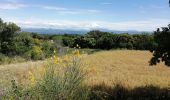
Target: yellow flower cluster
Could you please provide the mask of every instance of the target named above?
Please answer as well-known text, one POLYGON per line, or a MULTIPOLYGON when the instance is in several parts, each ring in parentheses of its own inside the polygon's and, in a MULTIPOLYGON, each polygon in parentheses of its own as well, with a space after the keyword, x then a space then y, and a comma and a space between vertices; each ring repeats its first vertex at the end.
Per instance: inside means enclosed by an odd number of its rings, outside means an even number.
POLYGON ((76 51, 73 52, 73 54, 74 54, 78 57, 80 57, 80 50, 79 50, 81 47, 77 44, 75 48, 79 48, 74 50, 76 51))
POLYGON ((32 72, 30 70, 28 73, 28 78, 31 82, 31 84, 35 84, 35 78, 32 72))
POLYGON ((53 59, 55 64, 59 64, 62 60, 59 58, 61 57, 59 57, 55 55, 54 54, 53 59))
MULTIPOLYGON (((66 68, 70 66, 71 63, 72 65, 71 61, 72 63, 72 60, 78 57, 78 59, 81 55, 79 49, 75 49, 72 54, 68 55, 61 56, 61 57, 57 55, 56 51, 54 49, 54 53, 53 57, 51 57, 52 62, 55 64, 57 64, 57 67, 59 64, 59 68, 61 65, 62 68, 66 68)), ((40 77, 36 78, 35 77, 33 73, 31 72, 33 71, 29 71, 28 74, 28 79, 31 83, 33 86, 36 82, 36 79, 38 79, 43 77, 46 73, 46 70, 47 72, 48 68, 42 66, 39 66, 38 68, 37 66, 37 70, 38 74, 35 74, 39 76, 40 77)), ((79 48, 80 48, 78 44, 76 47, 79 48)), ((83 68, 82 69, 83 71, 83 68)))
POLYGON ((79 50, 75 50, 74 54, 79 57, 80 55, 80 51, 79 50))

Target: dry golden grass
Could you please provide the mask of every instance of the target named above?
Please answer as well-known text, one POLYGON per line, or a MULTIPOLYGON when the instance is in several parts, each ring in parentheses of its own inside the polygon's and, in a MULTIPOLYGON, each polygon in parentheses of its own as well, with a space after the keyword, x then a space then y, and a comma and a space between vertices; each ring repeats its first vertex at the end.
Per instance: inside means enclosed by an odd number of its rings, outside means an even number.
POLYGON ((29 62, 20 63, 16 64, 4 65, 0 65, 0 91, 6 89, 4 88, 8 88, 10 86, 11 80, 15 80, 14 79, 18 81, 18 82, 27 83, 26 78, 27 73, 28 75, 28 70, 32 70, 37 67, 40 66, 44 65, 45 61, 41 61, 33 62, 31 61, 29 62))
POLYGON ((88 83, 91 85, 95 85, 103 83, 107 84, 105 85, 113 86, 113 84, 121 84, 126 87, 131 89, 139 86, 152 85, 161 87, 161 88, 170 86, 170 68, 166 67, 163 63, 159 64, 156 66, 149 66, 149 64, 148 62, 152 56, 152 54, 148 51, 144 51, 126 50, 115 50, 111 51, 104 51, 93 54, 86 57, 83 61, 90 65, 88 66, 91 67, 92 71, 89 75, 88 78, 88 83))
MULTIPOLYGON (((115 50, 111 51, 103 51, 99 52, 83 57, 83 63, 88 65, 90 71, 87 78, 86 82, 91 86, 96 85, 103 83, 107 85, 112 86, 115 84, 121 84, 126 87, 129 88, 134 88, 139 86, 152 85, 158 86, 162 88, 165 87, 169 87, 170 85, 170 68, 166 67, 164 64, 160 64, 156 66, 149 66, 148 62, 152 56, 152 55, 149 51, 145 51, 125 50, 115 50)), ((37 67, 42 66, 47 62, 44 61, 40 61, 36 62, 28 62, 17 64, 5 65, 1 65, 0 68, 0 90, 4 89, 2 88, 4 87, 8 87, 10 83, 10 80, 16 78, 19 82, 26 83, 25 76, 28 72, 28 70, 33 70, 37 67)))

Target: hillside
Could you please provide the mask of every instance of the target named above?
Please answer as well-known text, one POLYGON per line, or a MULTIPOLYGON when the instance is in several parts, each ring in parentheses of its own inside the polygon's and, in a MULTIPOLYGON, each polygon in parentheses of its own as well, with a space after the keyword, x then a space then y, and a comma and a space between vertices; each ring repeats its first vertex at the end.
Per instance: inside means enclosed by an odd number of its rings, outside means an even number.
MULTIPOLYGON (((146 51, 125 50, 115 50, 111 51, 103 51, 99 52, 83 57, 83 63, 87 65, 90 70, 89 71, 88 77, 87 79, 90 84, 90 85, 94 85, 104 83, 110 86, 114 83, 120 83, 126 86, 126 87, 133 88, 139 86, 151 85, 155 85, 161 87, 168 87, 170 82, 170 68, 166 67, 165 65, 161 63, 156 66, 149 66, 148 62, 151 57, 152 54, 150 52, 146 51)), ((47 62, 43 61, 40 61, 36 62, 28 62, 15 64, 7 65, 1 65, 0 68, 0 80, 1 78, 0 85, 2 89, 3 85, 8 86, 8 83, 9 85, 11 79, 16 78, 14 79, 20 78, 18 79, 24 78, 25 72, 26 74, 28 70, 35 70, 37 67, 42 66, 47 62)), ((21 80, 19 81, 25 81, 23 80, 25 79, 21 80)))

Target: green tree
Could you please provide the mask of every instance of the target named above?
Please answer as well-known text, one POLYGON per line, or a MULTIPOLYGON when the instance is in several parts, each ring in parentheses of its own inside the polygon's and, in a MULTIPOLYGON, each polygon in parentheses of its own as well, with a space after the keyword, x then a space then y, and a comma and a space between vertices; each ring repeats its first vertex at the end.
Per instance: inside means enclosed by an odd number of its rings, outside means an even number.
POLYGON ((133 44, 134 48, 133 46, 134 49, 146 50, 150 50, 154 48, 155 44, 153 37, 153 35, 151 34, 144 33, 142 34, 134 34, 133 37, 133 44))
POLYGON ((96 40, 95 42, 94 38, 88 38, 84 36, 79 36, 81 37, 76 37, 78 38, 74 39, 73 43, 74 42, 72 46, 72 47, 76 47, 77 43, 81 48, 94 48, 95 44, 96 46, 96 40))
POLYGON ((14 42, 14 46, 13 53, 14 51, 16 55, 23 55, 23 54, 31 49, 33 44, 33 38, 30 36, 32 35, 26 32, 21 32, 21 33, 16 35, 13 42, 14 42))
POLYGON ((13 54, 12 50, 13 51, 14 42, 13 41, 16 34, 20 31, 20 27, 13 23, 5 23, 7 22, 4 23, 0 18, 0 42, 1 52, 5 54, 13 54))
POLYGON ((153 50, 152 49, 153 55, 153 56, 150 61, 151 66, 152 65, 155 65, 161 61, 166 63, 165 64, 165 65, 170 66, 170 25, 169 23, 168 27, 163 27, 161 31, 158 27, 157 31, 154 32, 154 37, 155 41, 157 44, 156 48, 153 50))

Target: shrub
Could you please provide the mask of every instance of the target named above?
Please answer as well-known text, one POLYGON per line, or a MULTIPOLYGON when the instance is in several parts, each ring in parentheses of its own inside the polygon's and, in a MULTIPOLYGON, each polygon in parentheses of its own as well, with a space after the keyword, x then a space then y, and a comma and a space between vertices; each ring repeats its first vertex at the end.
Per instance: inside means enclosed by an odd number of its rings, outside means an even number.
POLYGON ((42 49, 38 46, 33 46, 31 50, 31 59, 36 60, 40 60, 44 59, 44 55, 42 49))
POLYGON ((94 48, 95 44, 96 46, 96 40, 95 42, 94 38, 89 38, 82 36, 80 37, 79 37, 75 39, 74 38, 74 42, 72 46, 70 47, 76 47, 77 43, 81 48, 94 48))
POLYGON ((26 52, 22 55, 25 59, 30 60, 41 60, 45 58, 44 54, 42 50, 39 46, 32 46, 32 48, 28 51, 26 52))
POLYGON ((23 53, 28 52, 31 48, 33 44, 33 40, 30 34, 28 33, 23 32, 18 34, 17 35, 14 40, 15 41, 14 44, 14 48, 13 52, 15 52, 15 55, 23 55, 23 53))
POLYGON ((73 39, 74 40, 75 39, 68 38, 64 38, 62 39, 64 46, 67 46, 72 47, 74 43, 73 39))
POLYGON ((89 96, 88 88, 84 86, 83 82, 85 78, 86 73, 82 70, 83 66, 81 65, 80 56, 78 52, 77 51, 79 50, 76 50, 74 56, 67 56, 67 55, 63 57, 54 56, 52 62, 50 62, 44 67, 39 67, 37 73, 32 73, 34 72, 29 71, 28 76, 29 82, 30 84, 24 87, 25 86, 19 85, 16 81, 12 81, 12 88, 3 98, 6 100, 6 99, 21 100, 25 99, 28 100, 87 100, 89 96), (34 77, 38 74, 41 77, 34 77))
POLYGON ((42 50, 44 53, 44 55, 46 58, 52 56, 54 49, 56 48, 53 43, 52 43, 48 41, 44 41, 41 45, 42 46, 42 50))

